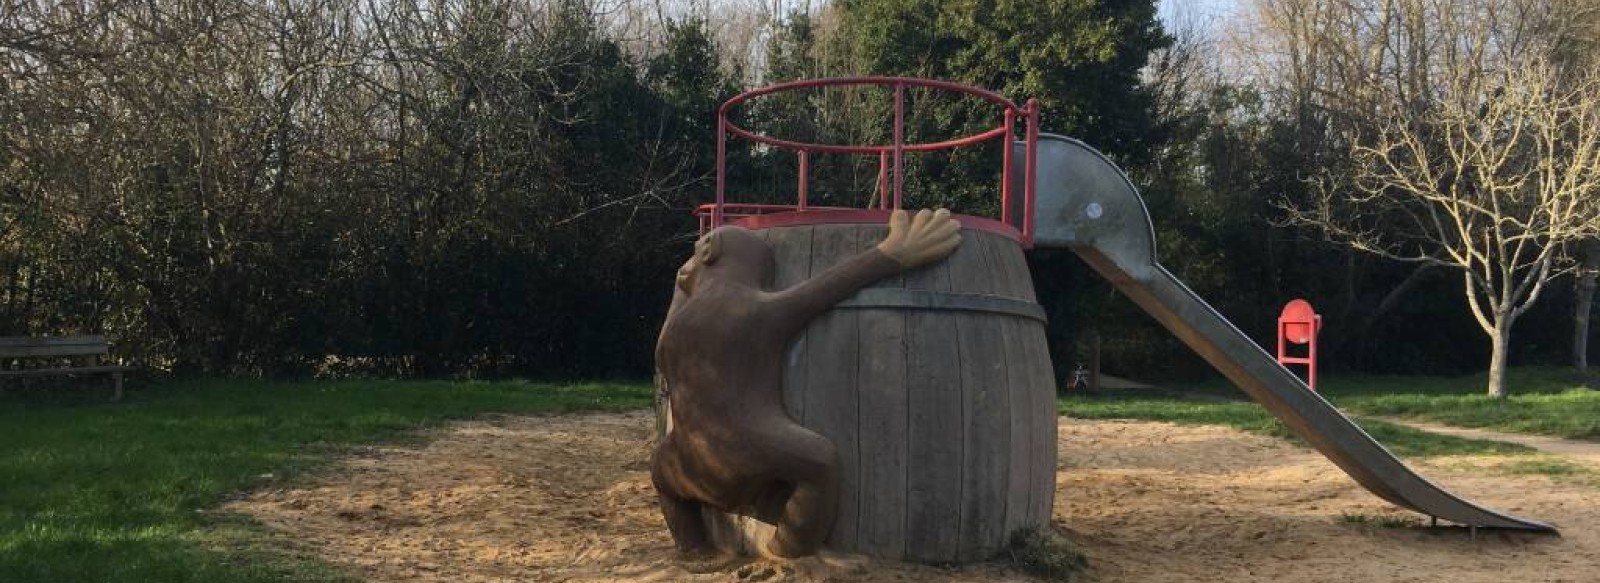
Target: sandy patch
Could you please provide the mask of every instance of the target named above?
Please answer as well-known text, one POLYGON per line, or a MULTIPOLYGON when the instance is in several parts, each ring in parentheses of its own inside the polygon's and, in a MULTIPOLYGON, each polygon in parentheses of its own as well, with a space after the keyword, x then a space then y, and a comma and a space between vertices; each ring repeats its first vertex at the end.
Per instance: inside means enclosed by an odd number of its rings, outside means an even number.
MULTIPOLYGON (((1565 538, 1491 532, 1470 541, 1464 531, 1390 528, 1342 521, 1341 515, 1413 517, 1366 493, 1320 456, 1277 440, 1214 427, 1181 427, 1162 423, 1064 420, 1054 526, 1088 555, 1092 564, 1085 580, 1093 582, 1446 581, 1454 583, 1600 582, 1600 490, 1533 477, 1479 476, 1458 459, 1423 465, 1429 476, 1466 497, 1498 508, 1556 522, 1565 538)), ((652 423, 646 414, 511 418, 455 424, 422 448, 383 448, 349 459, 306 488, 261 491, 230 505, 373 581, 411 582, 828 580, 846 582, 926 581, 930 582, 1032 581, 997 564, 954 569, 873 561, 828 567, 812 563, 776 570, 766 563, 738 564, 713 573, 689 574, 672 561, 671 543, 657 513, 645 466, 652 423)))

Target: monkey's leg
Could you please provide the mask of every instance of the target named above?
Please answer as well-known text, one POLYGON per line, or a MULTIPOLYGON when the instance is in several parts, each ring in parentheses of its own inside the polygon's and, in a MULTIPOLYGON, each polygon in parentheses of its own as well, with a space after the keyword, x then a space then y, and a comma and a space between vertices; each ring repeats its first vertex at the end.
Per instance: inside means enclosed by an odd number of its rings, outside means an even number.
POLYGON ((716 550, 711 543, 702 515, 702 504, 680 494, 681 490, 676 487, 676 481, 685 479, 677 462, 679 455, 670 434, 662 443, 656 454, 652 464, 652 482, 658 494, 658 501, 664 518, 678 551, 687 556, 702 556, 716 554, 716 550))
POLYGON ((737 561, 739 557, 724 552, 711 544, 706 525, 702 518, 703 505, 690 499, 675 497, 658 487, 658 500, 672 536, 683 568, 692 573, 710 573, 725 569, 733 561, 737 561))
POLYGON ((815 480, 798 484, 785 507, 781 521, 772 540, 766 550, 775 556, 791 558, 813 554, 819 550, 833 526, 837 510, 837 487, 835 475, 825 480, 815 480))
POLYGON ((818 551, 833 527, 837 515, 838 493, 838 474, 836 453, 831 443, 826 438, 795 425, 795 430, 781 446, 787 449, 784 455, 778 456, 777 473, 795 488, 784 507, 776 533, 767 546, 767 552, 778 557, 791 558, 812 554, 818 551))
POLYGON ((680 498, 658 491, 658 501, 669 530, 678 551, 687 556, 698 556, 716 554, 716 550, 711 543, 702 516, 702 505, 691 500, 680 498))

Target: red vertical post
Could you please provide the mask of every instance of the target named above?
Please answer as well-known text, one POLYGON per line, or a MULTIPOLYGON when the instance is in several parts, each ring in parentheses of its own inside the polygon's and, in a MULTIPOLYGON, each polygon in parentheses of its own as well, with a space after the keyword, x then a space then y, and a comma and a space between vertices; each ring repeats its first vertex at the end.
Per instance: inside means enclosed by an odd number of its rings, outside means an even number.
POLYGON ((893 165, 894 169, 893 180, 893 209, 901 209, 902 205, 904 132, 903 124, 904 120, 904 84, 898 82, 895 86, 895 97, 893 137, 893 165))
POLYGON ((1309 303, 1302 299, 1296 299, 1287 303, 1280 314, 1277 327, 1277 360, 1281 365, 1302 364, 1307 366, 1307 387, 1315 393, 1317 375, 1318 341, 1322 319, 1314 310, 1309 303), (1291 344, 1303 344, 1307 346, 1308 353, 1305 357, 1289 355, 1291 344))
POLYGON ((1026 132, 1025 157, 1024 217, 1022 230, 1023 234, 1022 247, 1027 248, 1032 248, 1035 225, 1035 210, 1037 147, 1039 128, 1039 105, 1036 99, 1028 99, 1026 106, 1028 120, 1026 132))
POLYGON ((889 190, 888 163, 888 151, 879 151, 879 185, 880 209, 888 209, 889 190))
POLYGON ((1004 114, 1004 125, 1005 131, 1002 141, 1002 157, 1001 196, 1002 200, 1001 209, 1001 221, 1009 225, 1012 224, 1012 167, 1013 161, 1012 148, 1015 137, 1015 122, 1016 112, 1007 105, 1004 114))
POLYGON ((1317 385, 1318 351, 1318 338, 1320 334, 1322 315, 1315 314, 1312 335, 1309 343, 1308 366, 1308 385, 1314 393, 1317 385))
POLYGON ((723 114, 719 112, 717 123, 716 150, 716 202, 712 212, 711 226, 714 228, 721 225, 723 220, 723 213, 726 195, 725 190, 726 174, 726 120, 723 114))
POLYGON ((801 149, 798 153, 799 166, 798 171, 798 210, 805 210, 807 206, 808 196, 809 152, 809 151, 801 149))

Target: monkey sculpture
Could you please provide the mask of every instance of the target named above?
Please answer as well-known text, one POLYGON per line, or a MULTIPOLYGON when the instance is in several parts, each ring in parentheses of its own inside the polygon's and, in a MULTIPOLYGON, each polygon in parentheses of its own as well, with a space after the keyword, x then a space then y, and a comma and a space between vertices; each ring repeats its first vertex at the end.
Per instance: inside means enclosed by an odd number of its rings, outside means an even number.
POLYGON ((948 257, 960 243, 959 225, 946 210, 920 211, 912 218, 902 209, 892 213, 887 237, 877 245, 816 276, 781 291, 767 291, 774 265, 771 247, 750 231, 730 225, 715 229, 697 241, 693 257, 680 268, 673 302, 659 337, 656 357, 670 411, 666 434, 653 456, 651 471, 660 506, 679 553, 699 559, 716 555, 701 515, 704 506, 728 512, 761 507, 776 508, 775 534, 761 545, 767 555, 790 558, 816 553, 832 528, 836 516, 838 470, 834 445, 826 438, 800 425, 787 414, 781 398, 784 356, 792 339, 812 320, 859 289, 885 277, 948 257))

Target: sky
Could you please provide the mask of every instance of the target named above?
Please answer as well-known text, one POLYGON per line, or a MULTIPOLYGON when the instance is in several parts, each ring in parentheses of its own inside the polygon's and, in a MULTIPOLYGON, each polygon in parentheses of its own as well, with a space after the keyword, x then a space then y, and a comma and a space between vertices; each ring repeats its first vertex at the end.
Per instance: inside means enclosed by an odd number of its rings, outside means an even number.
POLYGON ((1165 21, 1171 19, 1174 15, 1189 12, 1198 17, 1203 21, 1213 18, 1222 18, 1229 14, 1239 4, 1240 0, 1159 0, 1158 15, 1165 21))

